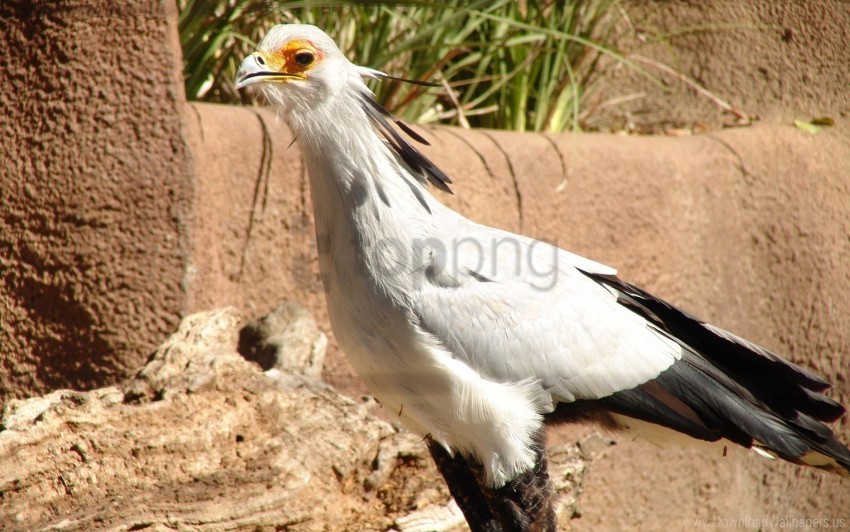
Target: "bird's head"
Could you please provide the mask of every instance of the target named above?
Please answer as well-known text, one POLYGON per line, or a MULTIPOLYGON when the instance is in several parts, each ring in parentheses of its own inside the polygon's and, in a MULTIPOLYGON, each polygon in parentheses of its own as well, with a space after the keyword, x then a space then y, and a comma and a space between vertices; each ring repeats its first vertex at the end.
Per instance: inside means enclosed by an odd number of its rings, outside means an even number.
POLYGON ((260 42, 257 51, 242 60, 236 81, 238 89, 256 84, 271 102, 278 105, 298 138, 320 151, 325 151, 329 148, 327 136, 317 133, 340 130, 339 126, 344 124, 350 135, 334 135, 334 143, 349 137, 356 138, 351 128, 362 123, 375 138, 383 137, 387 148, 393 151, 401 162, 418 180, 431 182, 443 190, 450 192, 448 185, 451 181, 444 173, 418 151, 391 126, 390 121, 418 143, 429 144, 424 138, 395 117, 375 100, 374 95, 364 83, 363 78, 387 79, 434 87, 433 83, 393 77, 374 69, 356 65, 349 61, 326 33, 313 25, 287 24, 273 27, 260 42))
POLYGON ((331 97, 343 88, 362 84, 361 76, 375 77, 376 71, 355 65, 348 60, 329 36, 313 25, 286 24, 273 27, 260 42, 256 51, 242 61, 237 77, 237 89, 257 84, 269 100, 290 110, 302 104, 312 108, 331 97))

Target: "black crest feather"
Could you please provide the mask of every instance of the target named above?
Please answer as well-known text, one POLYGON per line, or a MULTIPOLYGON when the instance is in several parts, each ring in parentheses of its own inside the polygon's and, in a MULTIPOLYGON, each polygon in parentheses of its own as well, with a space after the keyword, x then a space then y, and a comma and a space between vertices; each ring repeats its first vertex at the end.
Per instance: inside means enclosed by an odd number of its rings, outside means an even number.
POLYGON ((363 107, 367 115, 385 139, 390 147, 410 169, 412 174, 423 182, 429 182, 445 192, 452 193, 449 187, 452 181, 444 172, 406 140, 390 123, 390 121, 411 138, 419 143, 430 145, 427 140, 407 125, 398 119, 373 98, 372 94, 362 93, 363 107))

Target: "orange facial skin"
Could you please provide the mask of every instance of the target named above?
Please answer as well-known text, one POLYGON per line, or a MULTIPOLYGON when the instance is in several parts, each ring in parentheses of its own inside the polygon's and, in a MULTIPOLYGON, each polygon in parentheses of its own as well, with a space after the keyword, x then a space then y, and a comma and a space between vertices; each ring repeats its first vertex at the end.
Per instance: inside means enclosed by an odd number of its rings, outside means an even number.
POLYGON ((285 74, 289 77, 294 77, 302 79, 306 79, 306 73, 317 65, 323 58, 322 52, 306 40, 295 40, 289 42, 281 48, 270 53, 255 52, 255 56, 261 65, 265 64, 270 70, 285 74))

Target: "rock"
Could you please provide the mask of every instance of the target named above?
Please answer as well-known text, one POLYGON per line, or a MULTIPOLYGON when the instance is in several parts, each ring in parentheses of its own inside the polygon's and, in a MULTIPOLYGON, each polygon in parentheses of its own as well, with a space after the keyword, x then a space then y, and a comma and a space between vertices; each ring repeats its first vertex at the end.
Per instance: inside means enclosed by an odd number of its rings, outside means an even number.
POLYGON ((249 323, 240 330, 238 350, 243 357, 256 362, 265 370, 276 369, 284 373, 295 373, 317 378, 321 375, 328 339, 319 329, 314 319, 306 309, 297 303, 287 303, 276 308, 269 314, 249 323))
POLYGON ((402 532, 430 532, 456 530, 463 530, 466 522, 462 512, 455 502, 452 499, 448 504, 442 505, 432 505, 399 518, 395 522, 395 527, 402 532))
POLYGON ((246 369, 245 360, 234 351, 237 326, 244 319, 233 306, 221 309, 190 315, 181 322, 176 333, 160 346, 144 367, 126 387, 126 401, 164 399, 170 393, 187 393, 200 391, 207 386, 213 386, 217 377, 246 369))
POLYGON ((189 530, 294 526, 339 529, 358 521, 383 528, 393 522, 382 501, 362 487, 381 446, 393 446, 401 435, 387 423, 372 416, 368 405, 350 400, 328 387, 292 376, 285 390, 235 351, 240 315, 232 308, 192 315, 183 320, 177 332, 160 347, 137 376, 123 385, 88 392, 58 391, 44 397, 8 403, 0 422, 0 522, 13 531, 45 528, 86 529, 180 528, 189 530))

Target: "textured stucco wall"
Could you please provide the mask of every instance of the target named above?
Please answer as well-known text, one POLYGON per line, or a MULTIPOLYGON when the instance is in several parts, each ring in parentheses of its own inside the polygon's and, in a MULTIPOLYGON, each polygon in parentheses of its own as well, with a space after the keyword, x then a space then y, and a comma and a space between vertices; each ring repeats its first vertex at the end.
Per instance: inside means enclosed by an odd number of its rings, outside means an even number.
MULTIPOLYGON (((773 123, 827 116, 837 120, 837 127, 850 130, 850 3, 843 0, 695 0, 661 1, 627 0, 622 5, 629 21, 621 21, 622 36, 619 48, 677 70, 724 100, 763 121, 773 123)), ((610 68, 598 85, 597 103, 624 96, 630 97, 627 101, 602 109, 590 119, 594 125, 621 125, 631 123, 639 130, 659 131, 668 126, 706 125, 712 128, 736 122, 734 116, 722 113, 716 104, 650 62, 637 63, 662 83, 655 83, 623 65, 610 68)))
POLYGON ((185 235, 180 223, 189 204, 189 155, 182 137, 179 110, 183 100, 179 49, 174 42, 176 20, 167 2, 83 2, 67 0, 5 3, 0 7, 0 137, 0 280, 0 400, 67 386, 89 388, 130 373, 177 323, 185 299, 181 283, 184 271, 185 235))

